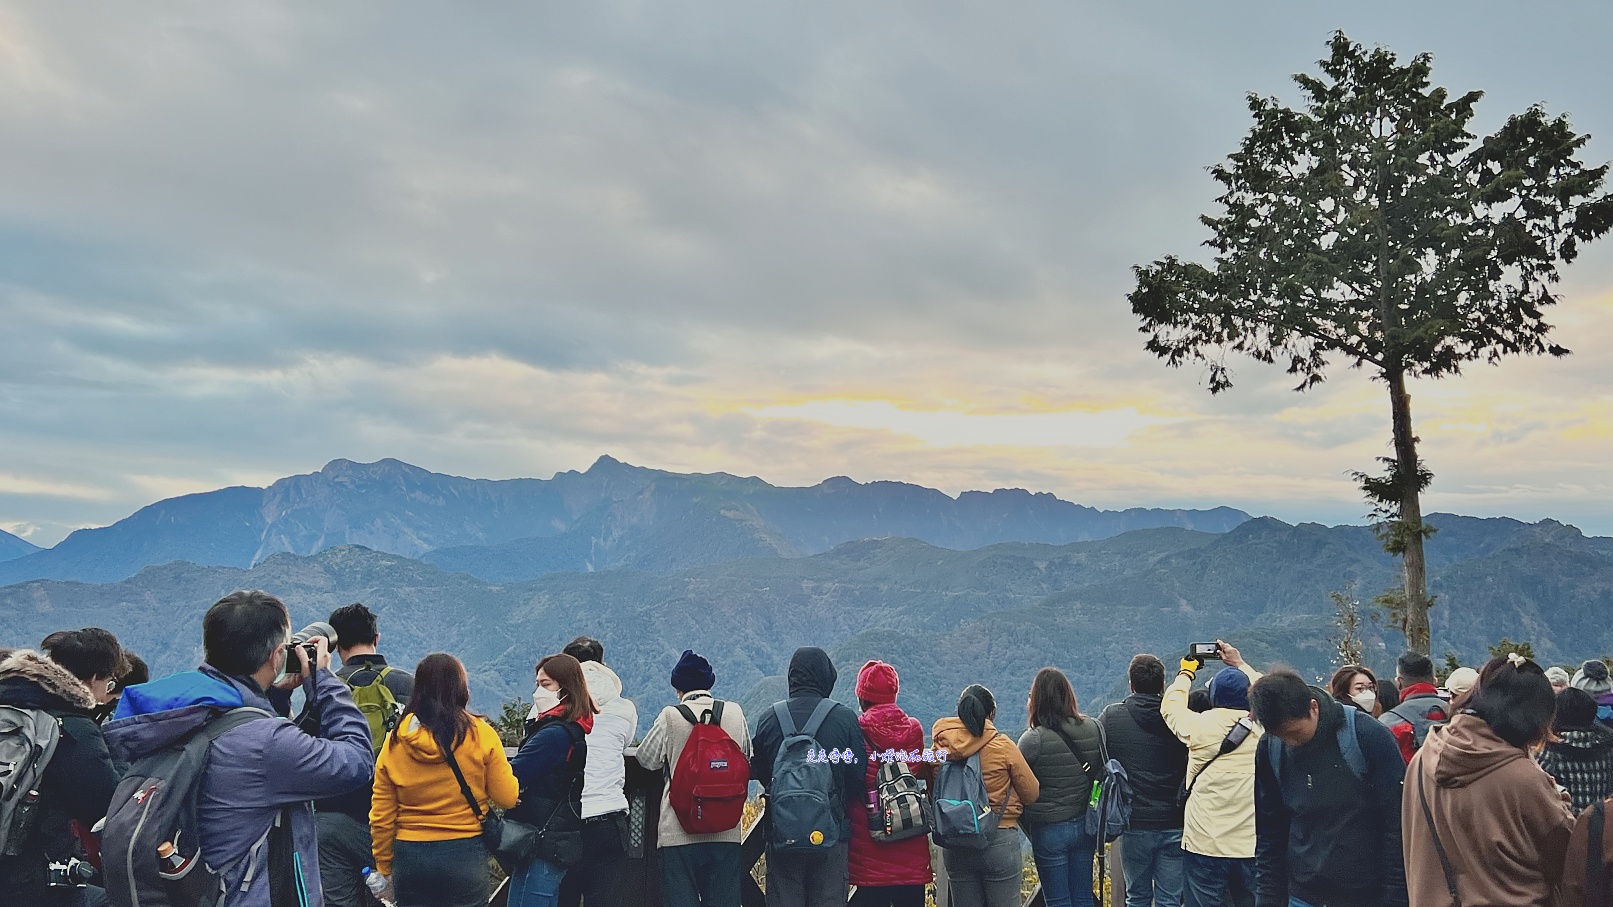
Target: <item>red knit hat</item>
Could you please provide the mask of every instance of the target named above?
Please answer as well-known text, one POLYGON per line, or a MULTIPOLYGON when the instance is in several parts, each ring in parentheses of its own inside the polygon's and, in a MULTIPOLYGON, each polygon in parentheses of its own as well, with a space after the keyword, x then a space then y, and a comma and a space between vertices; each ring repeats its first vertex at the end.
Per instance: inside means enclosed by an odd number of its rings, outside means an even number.
POLYGON ((893 666, 878 660, 870 660, 860 669, 855 686, 855 693, 859 700, 875 704, 895 703, 899 689, 899 678, 893 666))

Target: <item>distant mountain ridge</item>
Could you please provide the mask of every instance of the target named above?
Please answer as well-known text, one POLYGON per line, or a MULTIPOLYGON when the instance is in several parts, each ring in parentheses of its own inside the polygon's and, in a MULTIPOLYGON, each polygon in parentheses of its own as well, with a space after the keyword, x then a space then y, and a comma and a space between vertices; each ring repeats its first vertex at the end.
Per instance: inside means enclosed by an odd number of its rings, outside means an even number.
POLYGON ((862 537, 907 536, 947 547, 972 548, 1007 541, 1059 543, 1108 537, 1132 529, 1173 525, 1222 533, 1249 518, 1242 511, 1137 509, 1106 512, 1018 489, 963 493, 957 499, 933 489, 897 482, 858 483, 840 476, 808 488, 776 487, 760 479, 719 474, 680 474, 634 466, 604 455, 585 472, 567 471, 548 479, 476 479, 438 474, 390 458, 367 464, 337 459, 315 473, 284 478, 265 488, 235 487, 159 501, 110 526, 76 531, 55 547, 0 561, 0 585, 42 578, 111 583, 148 567, 182 560, 204 566, 248 567, 278 553, 309 555, 344 544, 416 558, 493 581, 512 582, 559 572, 586 572, 628 567, 663 573, 745 557, 801 557, 862 537))
MULTIPOLYGON (((748 712, 783 695, 783 672, 795 647, 818 644, 830 652, 840 670, 838 694, 849 702, 856 669, 869 657, 892 661, 902 672, 902 705, 926 724, 950 712, 963 685, 984 682, 1002 703, 1020 702, 1037 668, 1052 664, 1069 671, 1086 712, 1124 694, 1125 665, 1137 651, 1172 659, 1192 641, 1228 637, 1260 670, 1287 663, 1316 678, 1332 666, 1330 593, 1351 586, 1363 600, 1394 583, 1398 568, 1367 527, 1330 527, 1257 517, 1221 534, 1167 526, 1063 545, 1004 543, 961 552, 902 537, 851 541, 814 556, 747 558, 660 575, 634 570, 555 574, 520 583, 492 583, 393 554, 344 545, 308 557, 276 553, 250 569, 167 563, 110 585, 40 580, 0 589, 0 645, 34 644, 48 632, 68 626, 105 625, 160 673, 192 667, 199 658, 200 616, 212 601, 237 588, 265 588, 285 598, 299 626, 355 599, 379 613, 386 653, 407 666, 430 651, 450 651, 466 661, 478 709, 529 694, 533 664, 577 634, 596 635, 643 715, 666 701, 668 671, 684 647, 703 652, 714 662, 720 695, 739 699, 748 712)), ((1543 663, 1573 663, 1613 651, 1613 538, 1587 538, 1571 525, 1429 515, 1440 531, 1429 544, 1434 650, 1476 665, 1502 636, 1532 642, 1543 663)), ((1368 624, 1366 662, 1388 671, 1404 640, 1386 627, 1368 624)), ((999 723, 1008 732, 1022 726, 1022 710, 1005 707, 999 723)))
POLYGON ((36 553, 41 549, 22 538, 0 529, 0 561, 5 561, 36 553))

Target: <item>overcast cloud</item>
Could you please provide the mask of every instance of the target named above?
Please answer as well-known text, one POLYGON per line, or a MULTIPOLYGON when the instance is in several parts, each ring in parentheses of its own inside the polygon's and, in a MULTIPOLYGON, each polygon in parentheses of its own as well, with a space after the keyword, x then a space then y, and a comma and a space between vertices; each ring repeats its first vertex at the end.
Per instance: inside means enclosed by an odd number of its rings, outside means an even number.
MULTIPOLYGON (((159 497, 311 471, 330 459, 397 457, 437 471, 488 477, 545 476, 609 454, 644 466, 759 475, 775 483, 809 484, 831 475, 916 481, 952 491, 1019 485, 1099 506, 1227 504, 1292 520, 1359 521, 1365 508, 1346 474, 1388 451, 1383 388, 1342 369, 1320 390, 1297 396, 1282 373, 1246 364, 1233 391, 1211 399, 1196 372, 1169 370, 1144 352, 1126 301, 1131 266, 1170 253, 1194 255, 1215 186, 1205 172, 1246 132, 1245 91, 1296 98, 1290 74, 1312 68, 1333 28, 1402 53, 1434 52, 1436 81, 1457 91, 1482 88, 1481 130, 1536 101, 1595 135, 1588 158, 1613 159, 1613 5, 1596 1, 1541 9, 1511 3, 1031 3, 105 4, 0 3, 0 526, 49 545, 77 526, 106 524, 159 497)), ((1613 384, 1613 240, 1570 269, 1555 320, 1574 358, 1512 363, 1413 391, 1425 455, 1437 475, 1427 508, 1565 520, 1611 534, 1613 384)))

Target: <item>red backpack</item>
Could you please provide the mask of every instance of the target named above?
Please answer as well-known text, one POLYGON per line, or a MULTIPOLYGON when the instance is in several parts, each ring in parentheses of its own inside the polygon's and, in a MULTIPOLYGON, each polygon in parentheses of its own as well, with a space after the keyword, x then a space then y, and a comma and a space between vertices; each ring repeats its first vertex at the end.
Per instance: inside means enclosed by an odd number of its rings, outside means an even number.
POLYGON ((708 834, 728 831, 740 825, 750 779, 748 760, 738 745, 720 726, 724 701, 713 700, 710 711, 700 718, 682 703, 676 706, 680 714, 694 726, 680 754, 671 778, 669 794, 670 803, 683 829, 690 834, 708 834))

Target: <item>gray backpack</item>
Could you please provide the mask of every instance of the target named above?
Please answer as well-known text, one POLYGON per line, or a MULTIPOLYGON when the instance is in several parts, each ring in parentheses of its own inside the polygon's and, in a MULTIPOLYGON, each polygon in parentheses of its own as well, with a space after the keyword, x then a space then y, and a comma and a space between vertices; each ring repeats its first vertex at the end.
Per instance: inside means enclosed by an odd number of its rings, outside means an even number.
POLYGON ((934 788, 933 839, 938 846, 951 849, 980 850, 987 847, 996 831, 998 812, 991 807, 983 778, 979 750, 965 760, 949 760, 940 766, 934 788))
POLYGON ((805 726, 797 731, 786 702, 775 703, 774 710, 784 738, 775 757, 767 805, 772 849, 783 851, 812 851, 825 850, 838 844, 844 806, 836 803, 833 795, 833 776, 829 760, 818 758, 819 744, 815 738, 822 724, 836 703, 826 698, 818 703, 805 726))
MULTIPOLYGON (((103 874, 111 903, 117 907, 211 907, 223 901, 222 867, 209 867, 201 857, 198 832, 197 800, 212 743, 223 734, 250 721, 276 717, 258 708, 238 707, 216 716, 181 740, 134 762, 114 793, 102 833, 103 874)), ((253 851, 268 846, 271 867, 277 852, 290 846, 290 827, 284 810, 253 851)), ((272 869, 267 884, 276 885, 272 869)))
POLYGON ((917 780, 904 761, 890 760, 881 765, 877 771, 874 795, 876 809, 869 814, 870 837, 877 842, 895 842, 927 834, 933 828, 933 805, 925 793, 923 782, 917 780))
POLYGON ((39 806, 39 788, 46 767, 54 754, 60 735, 60 722, 44 710, 3 705, 0 709, 0 855, 13 856, 23 853, 28 838, 32 835, 39 806))

